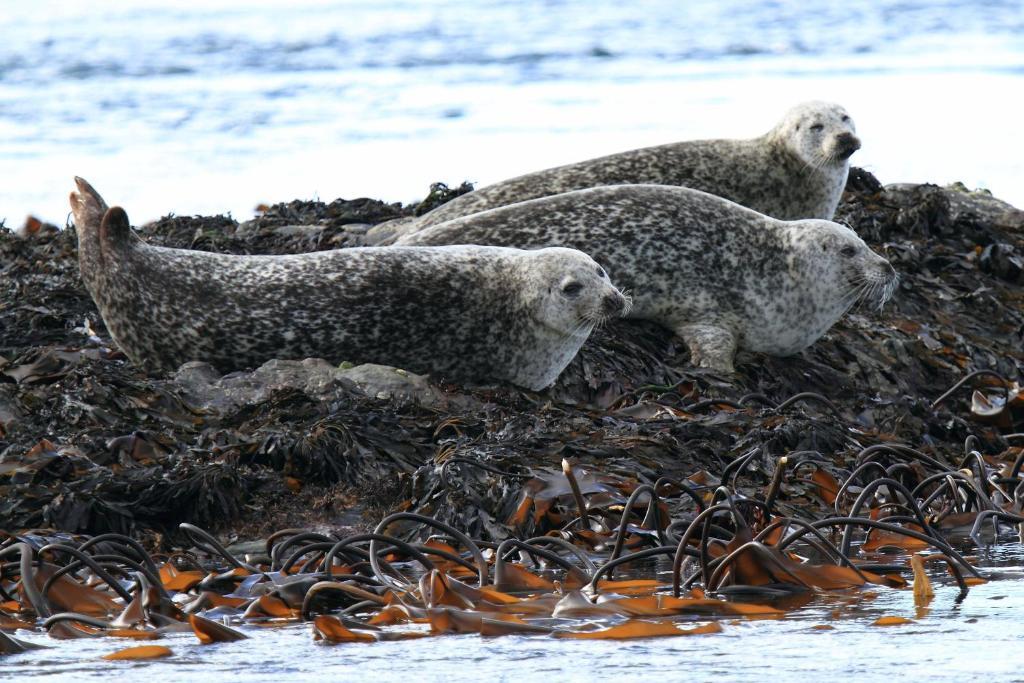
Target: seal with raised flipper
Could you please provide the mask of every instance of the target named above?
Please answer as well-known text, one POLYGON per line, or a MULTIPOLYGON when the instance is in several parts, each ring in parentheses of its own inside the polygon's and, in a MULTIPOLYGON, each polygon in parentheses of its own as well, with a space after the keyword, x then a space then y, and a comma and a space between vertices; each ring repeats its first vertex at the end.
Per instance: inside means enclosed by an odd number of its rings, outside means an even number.
POLYGON ((631 150, 532 173, 499 182, 462 195, 421 216, 409 229, 421 229, 463 216, 522 201, 596 186, 626 184, 658 184, 690 187, 723 197, 781 221, 809 218, 832 220, 846 182, 850 156, 861 147, 852 119, 841 105, 813 100, 794 106, 767 134, 751 139, 720 139, 687 141, 631 150))
POLYGON ((597 323, 623 312, 628 300, 612 285, 604 269, 586 254, 565 247, 531 251, 489 246, 357 248, 292 255, 230 255, 149 246, 132 232, 125 210, 110 207, 86 181, 76 177, 77 190, 69 196, 78 235, 81 276, 115 342, 135 364, 152 371, 169 371, 190 360, 206 361, 223 372, 257 366, 270 359, 324 358, 335 363, 343 361, 382 363, 448 380, 481 381, 505 380, 536 391, 550 385, 571 360, 597 323))
POLYGON ((400 239, 402 245, 484 244, 534 248, 562 246, 584 250, 605 266, 617 285, 633 297, 628 317, 652 320, 672 329, 689 347, 694 364, 732 373, 735 351, 746 350, 781 356, 796 354, 816 341, 857 301, 885 302, 893 293, 898 279, 889 261, 873 252, 850 228, 825 220, 780 221, 716 196, 687 188, 653 185, 621 185, 580 190, 506 206, 446 222, 400 239))

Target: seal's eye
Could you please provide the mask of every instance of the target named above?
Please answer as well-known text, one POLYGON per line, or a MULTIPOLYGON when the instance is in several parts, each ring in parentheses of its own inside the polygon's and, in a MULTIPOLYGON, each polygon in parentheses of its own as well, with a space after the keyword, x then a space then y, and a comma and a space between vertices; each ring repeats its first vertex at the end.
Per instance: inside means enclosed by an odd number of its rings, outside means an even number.
POLYGON ((814 132, 818 132, 822 131, 824 127, 823 124, 818 123, 818 124, 811 125, 810 130, 814 132))
POLYGON ((604 269, 598 265, 597 270, 597 274, 602 278, 606 277, 606 273, 604 269))
POLYGON ((856 248, 852 246, 848 245, 840 249, 840 254, 844 257, 848 258, 853 257, 856 253, 856 248))
POLYGON ((583 288, 582 284, 575 282, 570 282, 563 287, 562 291, 565 296, 570 297, 574 297, 578 296, 581 292, 583 288))
POLYGON ((848 115, 844 115, 841 119, 842 122, 848 122, 850 121, 850 117, 848 115))

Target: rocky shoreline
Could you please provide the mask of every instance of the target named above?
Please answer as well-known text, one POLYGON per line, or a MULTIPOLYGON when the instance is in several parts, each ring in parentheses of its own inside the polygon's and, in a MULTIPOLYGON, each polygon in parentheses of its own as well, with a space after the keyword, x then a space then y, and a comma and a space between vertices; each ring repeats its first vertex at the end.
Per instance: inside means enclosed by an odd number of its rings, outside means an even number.
MULTIPOLYGON (((529 512, 571 496, 559 463, 566 457, 575 465, 585 492, 615 491, 667 477, 710 487, 726 478, 740 491, 765 487, 782 455, 807 451, 820 469, 844 480, 859 452, 874 444, 898 442, 954 462, 962 457, 968 437, 982 454, 1014 459, 1024 442, 1012 436, 1024 428, 1024 219, 1024 213, 983 193, 925 185, 881 185, 867 173, 854 170, 837 214, 901 272, 901 288, 883 311, 855 310, 809 350, 787 360, 743 353, 733 380, 688 367, 686 350, 656 325, 621 321, 597 331, 550 392, 532 393, 505 386, 464 388, 381 366, 334 367, 322 361, 274 361, 251 371, 222 377, 204 364, 189 364, 167 377, 147 377, 136 371, 113 346, 78 275, 74 229, 0 235, 0 529, 51 528, 73 534, 126 533, 154 547, 176 545, 180 522, 194 523, 231 539, 261 538, 280 528, 361 529, 395 509, 434 517, 482 540, 549 532, 549 518, 529 512), (957 391, 933 407, 933 402, 962 378, 979 369, 988 371, 957 391)), ((153 244, 234 253, 292 253, 361 245, 372 225, 429 209, 467 189, 436 186, 424 204, 404 207, 367 199, 277 204, 242 225, 227 217, 168 217, 139 230, 153 244)), ((830 503, 820 481, 798 477, 782 485, 778 508, 810 517, 830 503)))

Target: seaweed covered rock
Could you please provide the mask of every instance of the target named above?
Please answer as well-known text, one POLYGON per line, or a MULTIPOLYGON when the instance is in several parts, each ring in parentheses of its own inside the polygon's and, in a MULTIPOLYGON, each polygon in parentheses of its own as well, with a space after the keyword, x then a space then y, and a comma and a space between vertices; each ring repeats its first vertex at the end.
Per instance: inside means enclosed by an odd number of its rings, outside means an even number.
POLYGON ((240 224, 228 216, 200 217, 168 216, 143 226, 140 231, 144 239, 159 246, 238 254, 277 254, 300 253, 360 245, 363 236, 371 225, 413 214, 414 209, 366 198, 351 200, 338 199, 330 203, 299 200, 263 207, 259 216, 240 224))
MULTIPOLYGON (((202 364, 188 364, 168 375, 147 377, 131 366, 112 342, 78 276, 74 229, 0 237, 0 528, 52 527, 70 532, 150 534, 154 542, 183 522, 251 535, 276 526, 347 527, 395 509, 423 512, 483 539, 550 532, 574 520, 573 493, 564 481, 562 460, 574 463, 581 487, 615 507, 637 483, 671 482, 709 492, 720 481, 738 489, 763 489, 782 456, 792 456, 817 472, 850 473, 863 447, 897 441, 931 453, 960 457, 967 439, 985 454, 1007 451, 1006 434, 1024 431, 1024 396, 1017 385, 1024 374, 1024 213, 985 194, 929 185, 882 185, 869 174, 855 170, 837 215, 891 261, 902 277, 896 297, 882 310, 854 310, 807 351, 788 359, 741 353, 734 378, 690 367, 685 346, 656 324, 620 320, 598 329, 549 392, 532 393, 505 386, 461 387, 379 366, 339 368, 315 359, 274 361, 249 371, 222 376, 202 364), (936 403, 946 390, 975 371, 985 372, 936 403)), ((242 225, 227 217, 169 217, 139 229, 144 239, 162 245, 236 253, 294 253, 362 244, 369 225, 413 215, 419 210, 370 200, 280 203, 242 225)), ((778 501, 780 512, 830 506, 829 493, 821 478, 783 486, 778 501)), ((435 202, 459 192, 439 189, 435 202)))

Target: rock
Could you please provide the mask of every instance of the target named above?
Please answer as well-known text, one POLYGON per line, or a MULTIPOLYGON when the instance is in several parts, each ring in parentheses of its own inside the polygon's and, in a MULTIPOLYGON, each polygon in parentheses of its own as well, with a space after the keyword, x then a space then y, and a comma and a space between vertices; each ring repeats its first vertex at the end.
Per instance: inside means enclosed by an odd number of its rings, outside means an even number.
POLYGON ((477 402, 465 395, 446 394, 430 383, 427 377, 389 366, 374 364, 363 364, 346 369, 338 370, 337 374, 344 382, 350 382, 365 395, 382 400, 390 400, 399 405, 417 405, 424 408, 451 409, 457 406, 467 408, 477 402))
POLYGON ((334 366, 321 359, 307 359, 302 361, 272 360, 252 371, 243 371, 222 375, 207 362, 190 362, 181 366, 173 377, 173 382, 182 388, 184 397, 195 406, 224 413, 242 406, 263 402, 275 391, 288 388, 300 390, 315 398, 329 400, 335 391, 344 389, 337 383, 334 366))
POLYGON ((875 194, 884 189, 883 186, 873 174, 866 170, 852 165, 849 169, 847 182, 845 191, 866 194, 875 194))
POLYGON ((338 368, 322 359, 311 358, 300 361, 272 360, 250 372, 236 372, 221 376, 209 363, 197 362, 186 363, 175 373, 173 380, 183 391, 184 398, 197 407, 223 413, 247 405, 258 404, 268 399, 271 394, 282 389, 296 389, 315 399, 327 402, 341 398, 346 392, 354 390, 370 398, 391 401, 398 407, 412 405, 433 409, 451 409, 455 407, 467 407, 477 402, 466 396, 448 395, 430 383, 426 377, 388 366, 372 364, 338 368))
POLYGON ((316 225, 338 227, 348 224, 361 223, 373 224, 401 216, 412 209, 405 209, 399 204, 390 204, 379 200, 367 198, 358 198, 350 200, 337 199, 328 204, 318 201, 295 200, 270 206, 260 215, 249 222, 261 227, 288 225, 316 225))
POLYGON ((949 219, 954 224, 965 221, 990 224, 994 227, 1024 232, 1024 212, 1008 203, 994 197, 986 190, 969 191, 962 183, 955 183, 942 187, 904 183, 885 185, 885 191, 897 193, 914 192, 923 187, 935 187, 948 204, 949 219))
MULTIPOLYGON (((891 185, 881 191, 869 175, 858 175, 848 187, 837 214, 901 273, 900 291, 882 310, 854 310, 809 349, 789 359, 747 353, 734 376, 726 379, 689 367, 687 350, 668 330, 644 321, 615 320, 596 331, 550 391, 525 392, 510 386, 457 387, 384 366, 337 367, 322 360, 274 361, 250 371, 225 375, 202 363, 185 364, 175 374, 149 376, 119 353, 79 278, 74 229, 26 240, 0 228, 0 425, 0 527, 147 534, 173 547, 179 522, 188 521, 234 539, 247 524, 254 538, 283 525, 337 531, 397 509, 433 516, 479 538, 502 540, 523 504, 524 481, 536 475, 562 486, 562 457, 598 476, 633 485, 700 475, 711 491, 726 466, 758 448, 759 452, 728 480, 742 495, 762 496, 778 458, 794 451, 816 451, 813 457, 836 471, 853 471, 862 448, 891 440, 926 449, 933 456, 960 463, 967 437, 988 459, 1006 451, 1005 433, 1024 432, 1024 409, 1009 408, 1000 424, 975 422, 970 411, 972 388, 997 400, 993 376, 977 378, 934 407, 932 402, 971 371, 985 368, 1018 383, 1024 375, 1024 291, 1019 260, 1024 253, 1019 211, 982 193, 932 185, 891 185)), ((364 199, 329 203, 297 201, 277 205, 243 229, 229 217, 168 217, 141 232, 153 244, 233 253, 284 254, 357 245, 373 224, 419 211, 364 199)), ((818 502, 799 493, 804 484, 793 480, 783 485, 783 511, 808 514, 818 502)), ((552 531, 528 513, 514 534, 552 531)))

